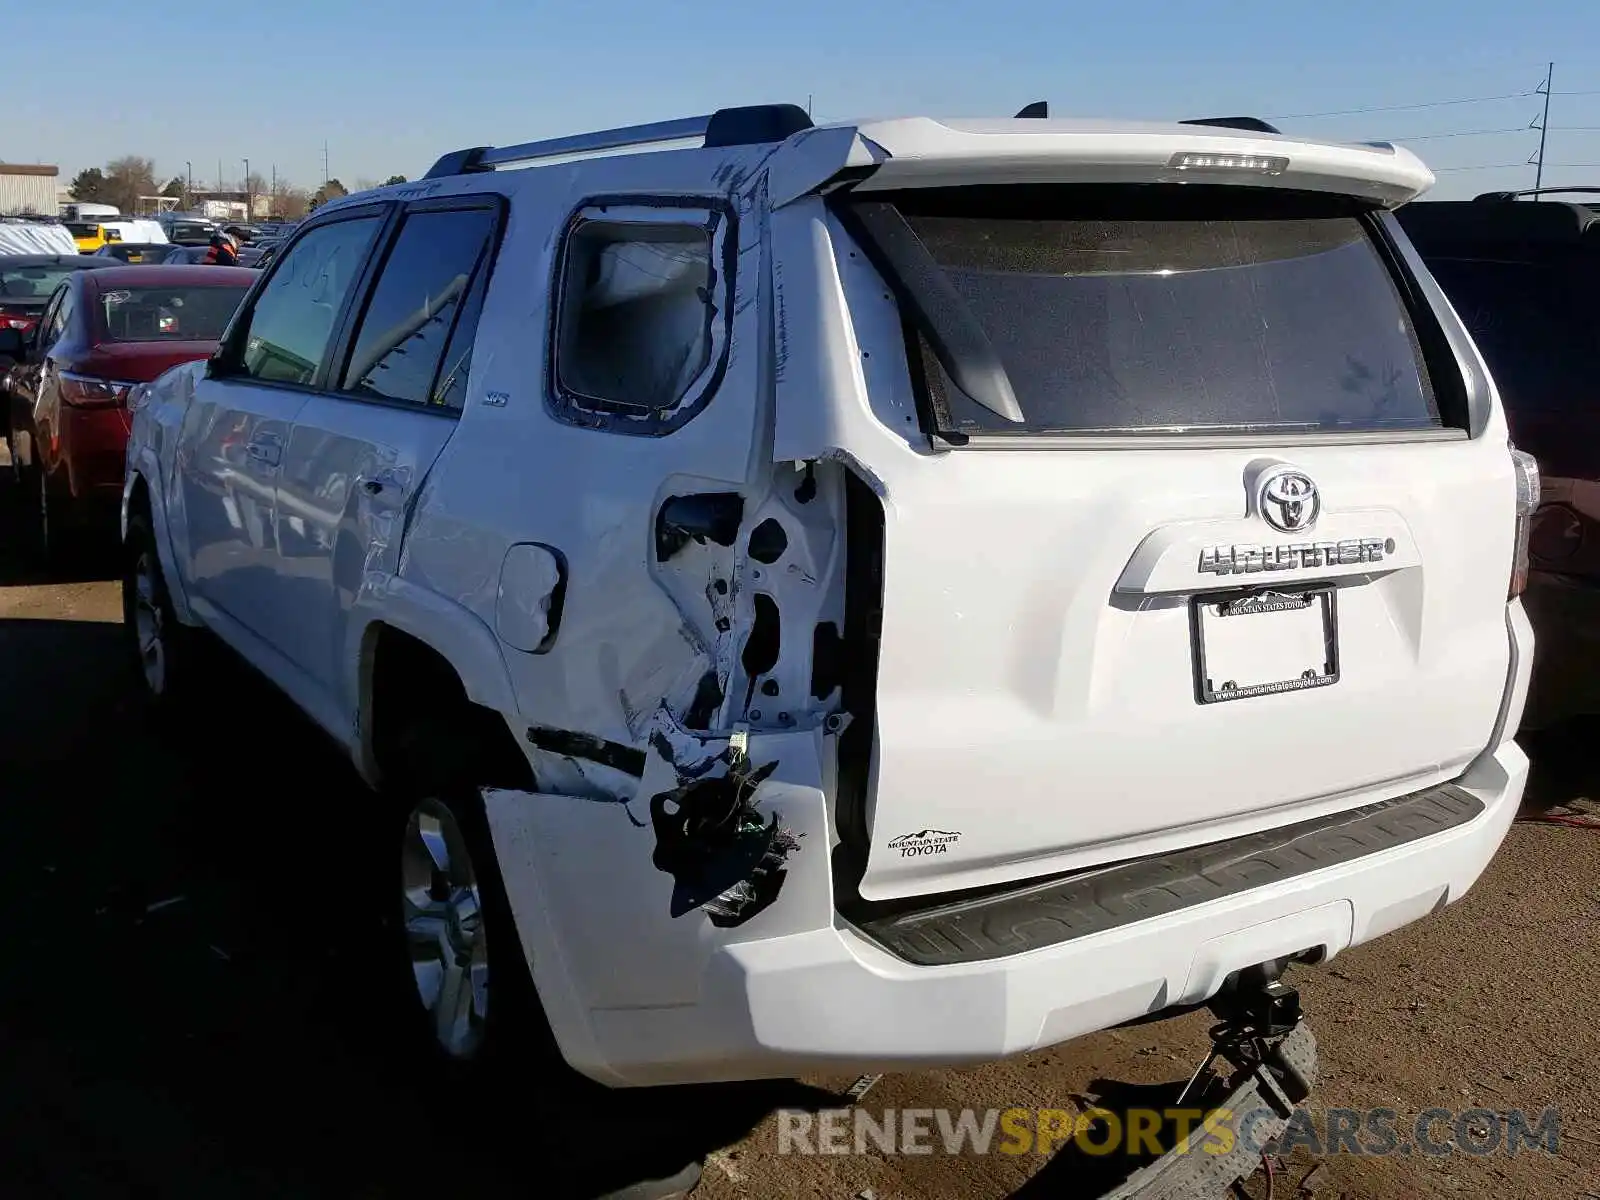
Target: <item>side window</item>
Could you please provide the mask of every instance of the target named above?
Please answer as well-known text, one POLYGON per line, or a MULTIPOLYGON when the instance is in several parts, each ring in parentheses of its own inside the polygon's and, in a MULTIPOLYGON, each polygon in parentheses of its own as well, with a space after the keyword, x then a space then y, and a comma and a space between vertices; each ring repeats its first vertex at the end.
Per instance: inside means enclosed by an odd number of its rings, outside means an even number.
POLYGON ((37 327, 36 344, 40 350, 48 349, 56 339, 56 320, 66 288, 62 285, 51 297, 37 327))
POLYGON ((629 417, 644 433, 678 426, 704 406, 719 374, 726 347, 729 281, 720 264, 729 224, 717 213, 661 207, 631 210, 638 216, 597 209, 581 215, 568 231, 558 289, 553 373, 559 406, 622 418, 612 427, 625 428, 629 417))
POLYGON ((488 271, 486 264, 478 273, 453 333, 433 391, 433 402, 458 414, 464 407, 472 353, 487 284, 488 271))
POLYGON ((370 246, 383 220, 377 215, 335 222, 311 231, 289 251, 255 301, 244 332, 242 374, 261 381, 305 385, 313 380, 329 347, 335 323, 363 265, 370 246))
POLYGON ((57 298, 53 316, 48 325, 42 343, 44 347, 54 346, 66 332, 76 307, 74 296, 70 286, 63 286, 57 298))
POLYGON ((447 407, 446 396, 464 365, 446 361, 469 353, 476 322, 476 308, 467 301, 478 292, 474 281, 483 267, 495 220, 493 209, 478 208, 408 213, 388 255, 356 331, 339 388, 353 395, 434 407, 447 407))

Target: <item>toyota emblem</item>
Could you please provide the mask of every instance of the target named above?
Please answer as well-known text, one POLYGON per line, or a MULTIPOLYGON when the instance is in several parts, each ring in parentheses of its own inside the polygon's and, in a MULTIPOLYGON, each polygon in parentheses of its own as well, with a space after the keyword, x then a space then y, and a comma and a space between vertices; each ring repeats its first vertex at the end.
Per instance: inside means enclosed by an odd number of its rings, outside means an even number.
POLYGON ((1317 487, 1306 474, 1293 469, 1278 469, 1268 474, 1261 484, 1259 509, 1266 522, 1279 532, 1294 533, 1310 529, 1315 523, 1320 513, 1321 502, 1317 487))

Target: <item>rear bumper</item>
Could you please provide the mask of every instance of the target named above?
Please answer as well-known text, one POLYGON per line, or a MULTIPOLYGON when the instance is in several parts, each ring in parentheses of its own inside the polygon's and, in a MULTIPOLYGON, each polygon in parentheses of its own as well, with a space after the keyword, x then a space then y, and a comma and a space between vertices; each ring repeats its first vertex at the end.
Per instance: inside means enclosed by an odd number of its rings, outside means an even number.
POLYGON ((594 1061, 573 1064, 598 1078, 632 1085, 795 1075, 818 1069, 901 1070, 984 1062, 1049 1046, 1176 1005, 1197 1003, 1214 995, 1230 972, 1273 958, 1318 949, 1327 958, 1419 919, 1466 894, 1500 846, 1520 804, 1528 760, 1509 740, 1457 782, 1484 806, 1477 819, 1441 834, 1338 866, 1030 953, 949 967, 919 967, 895 957, 855 930, 836 924, 785 937, 725 946, 712 962, 698 1004, 665 1009, 591 1012, 594 1061))

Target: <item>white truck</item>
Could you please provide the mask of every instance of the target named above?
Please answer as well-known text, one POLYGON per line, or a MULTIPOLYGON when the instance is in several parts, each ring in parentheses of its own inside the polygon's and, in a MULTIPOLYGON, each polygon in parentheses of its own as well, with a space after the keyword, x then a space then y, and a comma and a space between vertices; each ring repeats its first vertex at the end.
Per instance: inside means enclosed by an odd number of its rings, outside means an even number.
POLYGON ((242 306, 214 359, 174 370, 135 397, 125 497, 126 624, 153 703, 178 703, 194 681, 193 638, 206 630, 259 670, 341 745, 383 802, 369 849, 393 879, 393 962, 426 1039, 450 1060, 478 1062, 517 1024, 545 1024, 570 1067, 615 1087, 982 1062, 1209 1001, 1243 977, 1326 960, 1458 900, 1493 857, 1518 807, 1528 763, 1512 738, 1526 694, 1532 637, 1519 600, 1537 472, 1512 446, 1485 363, 1391 215, 1433 181, 1409 151, 1202 124, 912 118, 813 126, 800 109, 777 106, 445 156, 424 179, 330 202, 300 226, 242 306))

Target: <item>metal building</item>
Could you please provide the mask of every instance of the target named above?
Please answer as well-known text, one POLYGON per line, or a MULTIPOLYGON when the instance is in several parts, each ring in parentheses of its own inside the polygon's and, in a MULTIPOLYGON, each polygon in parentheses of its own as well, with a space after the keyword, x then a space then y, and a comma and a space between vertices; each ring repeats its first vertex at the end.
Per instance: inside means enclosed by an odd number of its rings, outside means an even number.
POLYGON ((0 162, 0 215, 13 215, 28 214, 55 216, 58 212, 57 192, 59 169, 56 165, 10 164, 0 162))

